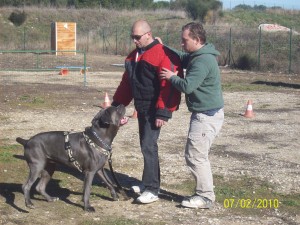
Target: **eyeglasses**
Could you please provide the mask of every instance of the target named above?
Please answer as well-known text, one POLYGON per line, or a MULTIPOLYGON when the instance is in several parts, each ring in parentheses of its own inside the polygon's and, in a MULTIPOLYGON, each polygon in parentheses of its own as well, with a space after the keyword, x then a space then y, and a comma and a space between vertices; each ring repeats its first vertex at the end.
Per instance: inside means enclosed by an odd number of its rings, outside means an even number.
POLYGON ((141 35, 135 35, 131 34, 131 38, 134 40, 139 41, 142 37, 143 36, 148 33, 151 31, 149 31, 141 35))

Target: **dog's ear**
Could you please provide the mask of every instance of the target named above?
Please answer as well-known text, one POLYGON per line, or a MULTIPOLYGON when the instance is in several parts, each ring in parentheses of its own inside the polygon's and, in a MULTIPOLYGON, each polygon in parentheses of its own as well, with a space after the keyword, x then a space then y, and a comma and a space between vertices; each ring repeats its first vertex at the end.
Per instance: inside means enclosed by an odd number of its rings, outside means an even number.
POLYGON ((105 110, 103 109, 99 111, 95 116, 92 121, 91 120, 92 125, 97 125, 99 120, 102 116, 103 115, 105 110))
POLYGON ((100 118, 100 122, 105 125, 113 124, 112 123, 111 115, 110 111, 106 110, 105 110, 103 114, 102 114, 100 118))
POLYGON ((93 118, 92 122, 91 122, 93 126, 107 127, 108 126, 111 124, 113 124, 113 122, 111 118, 111 110, 108 109, 110 108, 105 108, 107 109, 103 109, 97 113, 95 117, 93 118))

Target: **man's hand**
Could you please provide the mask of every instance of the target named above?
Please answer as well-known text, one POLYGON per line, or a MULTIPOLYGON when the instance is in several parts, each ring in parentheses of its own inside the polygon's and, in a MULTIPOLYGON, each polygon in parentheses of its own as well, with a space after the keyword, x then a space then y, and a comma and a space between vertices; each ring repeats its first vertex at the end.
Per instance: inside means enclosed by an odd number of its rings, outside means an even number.
POLYGON ((161 127, 167 123, 167 122, 161 119, 156 119, 155 123, 156 127, 160 128, 161 127))
POLYGON ((177 75, 178 73, 178 71, 174 72, 171 71, 163 67, 161 71, 159 77, 160 75, 160 79, 164 80, 168 80, 173 76, 177 75))
POLYGON ((155 39, 159 41, 160 44, 164 44, 163 43, 160 37, 155 37, 155 39))

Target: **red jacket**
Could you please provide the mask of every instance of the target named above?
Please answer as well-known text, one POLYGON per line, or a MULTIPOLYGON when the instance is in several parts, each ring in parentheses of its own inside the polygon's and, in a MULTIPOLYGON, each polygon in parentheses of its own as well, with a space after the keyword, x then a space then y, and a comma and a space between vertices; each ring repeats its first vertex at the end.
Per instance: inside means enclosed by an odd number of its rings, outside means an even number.
POLYGON ((179 108, 181 93, 172 86, 169 82, 159 79, 159 73, 163 67, 173 71, 178 71, 178 76, 183 77, 183 70, 180 64, 180 60, 177 55, 176 55, 155 40, 144 49, 136 49, 129 54, 125 61, 125 71, 121 81, 114 95, 113 100, 115 103, 122 104, 126 106, 134 99, 134 104, 138 113, 148 114, 155 111, 156 118, 167 120, 172 117, 172 112, 179 108))

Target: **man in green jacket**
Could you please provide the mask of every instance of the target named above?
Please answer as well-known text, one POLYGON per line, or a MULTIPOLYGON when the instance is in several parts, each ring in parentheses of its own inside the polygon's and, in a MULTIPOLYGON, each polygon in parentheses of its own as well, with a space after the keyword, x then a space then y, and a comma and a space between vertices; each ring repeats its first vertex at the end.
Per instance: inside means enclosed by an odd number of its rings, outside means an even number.
POLYGON ((171 49, 179 55, 183 68, 186 68, 186 74, 185 78, 181 78, 171 71, 167 69, 163 68, 160 74, 160 78, 168 80, 174 87, 185 94, 186 102, 189 111, 192 112, 185 151, 185 157, 187 165, 195 178, 196 182, 195 194, 189 197, 185 197, 181 204, 182 206, 192 208, 211 208, 215 200, 215 196, 213 188, 213 179, 210 162, 208 156, 212 142, 220 131, 224 120, 224 102, 221 87, 221 82, 220 73, 216 57, 219 53, 212 44, 206 42, 206 33, 200 23, 191 22, 182 27, 182 46, 185 52, 181 52, 174 49, 171 49))

